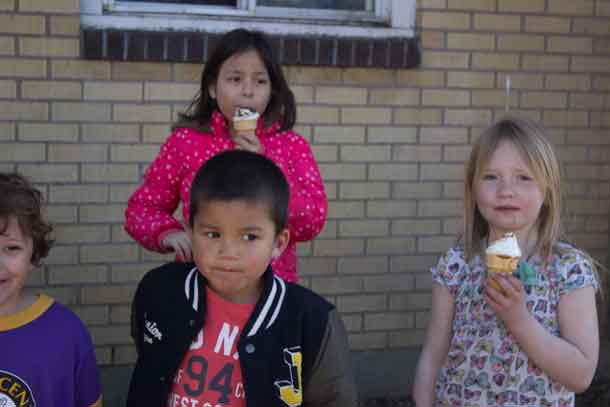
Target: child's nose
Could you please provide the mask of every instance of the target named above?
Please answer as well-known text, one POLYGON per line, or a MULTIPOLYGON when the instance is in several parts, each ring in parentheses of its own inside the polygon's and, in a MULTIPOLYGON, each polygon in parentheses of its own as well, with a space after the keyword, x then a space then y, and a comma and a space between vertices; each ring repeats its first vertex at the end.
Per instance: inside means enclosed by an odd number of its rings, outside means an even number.
POLYGON ((252 96, 254 89, 254 85, 252 81, 248 80, 244 80, 242 86, 242 94, 246 96, 252 96))
POLYGON ((513 183, 509 180, 504 179, 500 181, 499 191, 498 191, 500 196, 510 196, 514 195, 514 187, 513 183))
POLYGON ((225 257, 235 257, 237 253, 236 249, 237 245, 230 239, 225 238, 221 240, 220 249, 220 254, 225 257))

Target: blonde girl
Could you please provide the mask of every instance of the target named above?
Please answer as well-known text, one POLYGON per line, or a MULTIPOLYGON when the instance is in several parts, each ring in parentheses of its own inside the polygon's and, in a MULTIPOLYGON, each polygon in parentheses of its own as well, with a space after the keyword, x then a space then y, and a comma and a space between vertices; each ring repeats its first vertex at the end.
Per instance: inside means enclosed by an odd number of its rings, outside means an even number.
POLYGON ((490 126, 475 143, 466 167, 463 242, 449 249, 433 268, 432 309, 425 341, 417 367, 414 394, 418 407, 435 406, 574 406, 574 394, 585 390, 591 381, 598 361, 599 339, 595 294, 598 287, 598 276, 590 257, 561 238, 560 170, 557 158, 541 127, 525 118, 507 117, 490 126), (482 255, 488 245, 509 232, 515 233, 522 253, 518 271, 508 277, 488 277, 482 255), (496 290, 487 284, 493 278, 505 292, 496 290))

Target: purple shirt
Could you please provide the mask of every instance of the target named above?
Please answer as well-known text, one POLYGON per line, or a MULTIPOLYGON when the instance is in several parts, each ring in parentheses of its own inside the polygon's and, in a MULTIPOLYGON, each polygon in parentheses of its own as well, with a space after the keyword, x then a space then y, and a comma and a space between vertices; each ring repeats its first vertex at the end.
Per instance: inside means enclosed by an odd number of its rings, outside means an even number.
POLYGON ((5 407, 102 407, 98 372, 94 351, 89 334, 81 321, 72 311, 45 295, 41 295, 32 305, 16 314, 0 317, 0 406, 5 407))

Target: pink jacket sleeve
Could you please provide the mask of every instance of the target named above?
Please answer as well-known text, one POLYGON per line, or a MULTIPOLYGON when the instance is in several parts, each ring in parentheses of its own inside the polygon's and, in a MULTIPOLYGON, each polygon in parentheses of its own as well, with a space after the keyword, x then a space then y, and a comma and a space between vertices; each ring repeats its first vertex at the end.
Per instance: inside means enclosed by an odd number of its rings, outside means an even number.
POLYGON ((159 252, 168 252, 160 246, 160 237, 173 230, 183 230, 183 225, 172 216, 180 201, 179 189, 186 170, 181 162, 178 148, 179 140, 175 131, 162 145, 159 153, 146 171, 143 184, 135 190, 129 198, 125 214, 126 218, 124 227, 130 236, 147 249, 159 252))
POLYGON ((288 226, 291 236, 291 240, 298 241, 307 241, 313 239, 323 228, 327 214, 327 200, 323 184, 318 167, 308 142, 302 137, 292 131, 285 131, 285 137, 278 137, 278 142, 284 143, 281 148, 265 153, 281 168, 289 183, 290 193, 288 226))

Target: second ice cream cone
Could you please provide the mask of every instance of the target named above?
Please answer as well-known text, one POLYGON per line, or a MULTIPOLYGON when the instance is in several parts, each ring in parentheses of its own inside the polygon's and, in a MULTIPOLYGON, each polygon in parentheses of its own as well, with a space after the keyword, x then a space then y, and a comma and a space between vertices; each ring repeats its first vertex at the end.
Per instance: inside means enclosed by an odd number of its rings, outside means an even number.
MULTIPOLYGON (((506 233, 503 237, 491 244, 486 250, 486 262, 488 270, 488 277, 493 274, 510 275, 514 272, 521 256, 521 251, 518 245, 517 239, 513 233, 506 233)), ((489 279, 488 284, 495 289, 502 292, 505 292, 497 283, 489 279)))
MULTIPOLYGON (((519 257, 514 257, 492 254, 486 254, 486 260, 488 271, 488 275, 495 274, 510 276, 515 270, 519 261, 519 257)), ((490 286, 499 291, 503 291, 501 287, 494 281, 490 280, 488 283, 490 286)))

